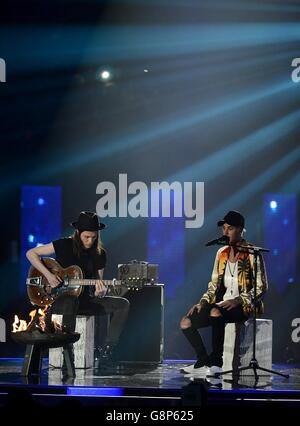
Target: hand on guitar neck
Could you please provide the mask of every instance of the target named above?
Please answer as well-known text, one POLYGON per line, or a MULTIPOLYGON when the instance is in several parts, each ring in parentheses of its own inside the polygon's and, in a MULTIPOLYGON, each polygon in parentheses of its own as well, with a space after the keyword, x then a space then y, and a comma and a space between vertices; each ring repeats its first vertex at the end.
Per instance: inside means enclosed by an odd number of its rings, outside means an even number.
POLYGON ((95 283, 95 291, 94 293, 95 297, 104 297, 107 292, 108 289, 107 288, 102 280, 97 280, 95 283))

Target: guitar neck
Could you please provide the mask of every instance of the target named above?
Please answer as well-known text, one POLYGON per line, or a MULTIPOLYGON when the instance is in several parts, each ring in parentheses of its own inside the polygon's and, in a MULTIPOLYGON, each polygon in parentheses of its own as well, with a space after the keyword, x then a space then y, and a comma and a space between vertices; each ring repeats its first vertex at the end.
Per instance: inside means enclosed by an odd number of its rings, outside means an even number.
MULTIPOLYGON (((98 280, 94 279, 69 279, 68 282, 69 285, 92 286, 94 286, 98 280)), ((110 286, 116 287, 117 286, 123 286, 124 284, 119 280, 101 280, 104 284, 104 285, 109 287, 110 286)))

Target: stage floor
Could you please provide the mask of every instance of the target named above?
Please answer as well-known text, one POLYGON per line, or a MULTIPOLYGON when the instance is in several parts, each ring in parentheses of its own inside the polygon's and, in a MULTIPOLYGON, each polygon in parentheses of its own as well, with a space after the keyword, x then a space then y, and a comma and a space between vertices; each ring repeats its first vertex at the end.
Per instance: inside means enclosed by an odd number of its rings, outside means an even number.
POLYGON ((231 375, 226 375, 221 379, 197 378, 181 373, 183 367, 189 365, 190 361, 183 361, 167 360, 158 365, 142 365, 126 364, 113 374, 97 374, 94 369, 76 370, 76 377, 64 381, 61 374, 61 370, 48 367, 48 362, 44 359, 42 372, 41 376, 23 377, 21 373, 23 359, 1 358, 0 364, 0 407, 6 405, 7 396, 12 390, 21 389, 28 391, 35 399, 46 405, 59 405, 59 399, 66 396, 78 398, 86 397, 91 400, 97 398, 97 404, 103 405, 128 406, 134 401, 140 404, 178 406, 200 404, 204 401, 190 399, 190 391, 198 396, 205 391, 205 402, 208 406, 241 405, 241 400, 245 404, 255 405, 275 401, 282 403, 286 406, 300 407, 300 365, 273 365, 273 369, 289 375, 288 380, 278 375, 260 375, 257 384, 252 374, 244 375, 234 382, 231 375))
MULTIPOLYGON (((93 369, 76 369, 76 377, 63 381, 60 369, 48 367, 48 361, 44 359, 42 373, 40 377, 22 377, 21 373, 23 358, 2 358, 0 361, 0 384, 2 389, 5 385, 9 386, 16 385, 31 385, 52 386, 64 388, 67 386, 93 388, 136 388, 168 390, 172 390, 181 389, 193 381, 197 381, 189 375, 184 374, 180 371, 185 366, 190 365, 191 361, 166 360, 161 364, 145 364, 147 365, 129 363, 124 365, 115 372, 103 373, 99 374, 93 369)), ((273 365, 273 369, 291 376, 287 379, 275 374, 271 375, 259 371, 259 380, 256 384, 251 370, 234 382, 231 375, 226 375, 221 379, 207 379, 205 382, 209 389, 230 390, 243 390, 246 388, 255 388, 266 391, 273 391, 300 392, 300 365, 273 365)))

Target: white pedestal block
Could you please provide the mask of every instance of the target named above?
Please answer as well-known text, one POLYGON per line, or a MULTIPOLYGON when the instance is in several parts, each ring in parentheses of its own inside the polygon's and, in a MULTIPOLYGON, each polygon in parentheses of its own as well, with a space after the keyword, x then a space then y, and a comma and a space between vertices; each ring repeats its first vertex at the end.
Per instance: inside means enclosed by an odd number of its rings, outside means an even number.
MULTIPOLYGON (((244 323, 228 323, 225 327, 225 333, 223 359, 223 370, 236 370, 240 366, 248 366, 252 358, 253 352, 253 320, 249 319, 244 323)), ((272 320, 264 319, 256 319, 256 358, 260 367, 272 369, 272 320)), ((240 372, 243 375, 253 375, 253 369, 240 372)), ((260 370, 258 372, 259 375, 268 375, 268 373, 260 370)))
MULTIPOLYGON (((76 316, 76 332, 80 334, 80 338, 74 345, 75 368, 88 368, 93 367, 94 361, 94 316, 76 316)), ((63 361, 63 350, 60 346, 59 348, 55 348, 49 349, 49 365, 56 367, 62 367, 63 361)), ((52 320, 55 319, 62 323, 62 315, 52 315, 52 320)))

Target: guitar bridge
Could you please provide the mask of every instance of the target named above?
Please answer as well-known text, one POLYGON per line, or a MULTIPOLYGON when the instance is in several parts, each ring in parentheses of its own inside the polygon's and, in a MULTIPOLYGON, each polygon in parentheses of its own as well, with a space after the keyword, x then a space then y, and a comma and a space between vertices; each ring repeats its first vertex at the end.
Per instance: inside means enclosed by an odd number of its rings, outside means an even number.
POLYGON ((41 286, 42 282, 42 277, 30 277, 32 278, 27 278, 26 281, 26 285, 41 286))

